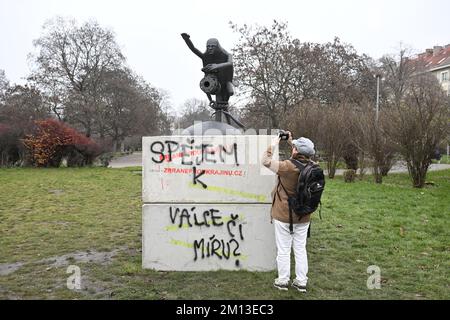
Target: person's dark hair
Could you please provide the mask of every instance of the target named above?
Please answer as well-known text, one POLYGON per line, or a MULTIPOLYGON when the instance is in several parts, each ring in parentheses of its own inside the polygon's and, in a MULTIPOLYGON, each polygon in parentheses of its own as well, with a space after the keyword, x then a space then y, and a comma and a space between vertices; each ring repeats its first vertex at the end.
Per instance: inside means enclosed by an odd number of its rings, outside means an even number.
POLYGON ((293 158, 294 159, 300 161, 309 161, 310 159, 310 157, 309 157, 298 153, 294 155, 293 158))

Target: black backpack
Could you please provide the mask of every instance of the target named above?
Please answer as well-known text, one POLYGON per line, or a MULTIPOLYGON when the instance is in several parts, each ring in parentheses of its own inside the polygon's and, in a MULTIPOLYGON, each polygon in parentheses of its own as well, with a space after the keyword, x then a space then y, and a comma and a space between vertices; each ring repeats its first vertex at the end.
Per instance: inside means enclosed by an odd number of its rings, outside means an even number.
POLYGON ((290 159, 293 164, 300 170, 295 195, 288 195, 290 226, 291 234, 293 231, 293 213, 300 219, 304 216, 312 213, 317 210, 318 207, 321 203, 321 198, 325 185, 325 178, 322 170, 318 164, 312 162, 304 163, 294 159, 290 159))

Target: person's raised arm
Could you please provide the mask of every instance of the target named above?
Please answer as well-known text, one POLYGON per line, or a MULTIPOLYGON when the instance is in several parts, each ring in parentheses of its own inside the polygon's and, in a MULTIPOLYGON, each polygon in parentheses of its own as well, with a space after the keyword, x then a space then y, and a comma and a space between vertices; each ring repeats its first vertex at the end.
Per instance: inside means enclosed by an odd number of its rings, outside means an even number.
POLYGON ((274 160, 273 158, 273 154, 274 152, 278 152, 278 148, 280 141, 281 141, 279 137, 277 137, 272 140, 271 144, 268 148, 264 153, 261 160, 262 165, 264 166, 273 172, 281 176, 282 176, 288 173, 289 169, 287 163, 287 161, 282 161, 274 160))
POLYGON ((183 39, 186 43, 190 50, 195 54, 202 59, 203 59, 203 53, 201 52, 196 48, 195 47, 190 39, 190 35, 186 33, 182 33, 181 35, 183 39))

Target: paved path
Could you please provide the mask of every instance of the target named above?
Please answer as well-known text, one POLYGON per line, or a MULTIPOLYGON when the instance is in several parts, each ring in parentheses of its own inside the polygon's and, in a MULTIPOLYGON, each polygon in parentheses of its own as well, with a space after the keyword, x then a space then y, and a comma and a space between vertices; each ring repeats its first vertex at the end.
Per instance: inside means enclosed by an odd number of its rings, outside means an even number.
MULTIPOLYGON (((134 152, 133 154, 125 156, 120 157, 111 161, 109 168, 120 168, 138 166, 142 166, 142 152, 134 152)), ((407 172, 407 167, 403 164, 399 163, 391 169, 390 173, 398 173, 407 172)), ((429 171, 433 171, 440 170, 450 169, 450 164, 432 164, 429 169, 429 171)), ((342 175, 344 171, 343 169, 338 169, 335 175, 342 175)), ((369 167, 366 171, 368 175, 371 173, 371 169, 369 167)))
POLYGON ((112 168, 120 168, 138 166, 142 166, 142 153, 140 152, 134 152, 133 154, 117 158, 111 161, 109 167, 112 168))
MULTIPOLYGON (((450 169, 450 164, 431 164, 428 170, 429 171, 434 171, 450 169)), ((406 166, 401 164, 397 164, 388 172, 391 173, 407 173, 408 171, 406 166)), ((336 171, 336 175, 343 175, 344 169, 337 169, 336 171)), ((366 174, 372 174, 372 169, 370 168, 366 168, 366 174)), ((327 174, 327 170, 323 170, 326 172, 327 174)), ((358 172, 359 174, 359 169, 358 172)))

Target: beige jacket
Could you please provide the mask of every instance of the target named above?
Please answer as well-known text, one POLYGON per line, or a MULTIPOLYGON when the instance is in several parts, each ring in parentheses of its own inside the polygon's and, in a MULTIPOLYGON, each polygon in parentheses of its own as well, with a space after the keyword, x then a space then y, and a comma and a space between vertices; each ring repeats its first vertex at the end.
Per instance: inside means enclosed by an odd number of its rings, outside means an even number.
MULTIPOLYGON (((263 165, 278 175, 278 178, 275 186, 272 192, 272 201, 271 216, 272 218, 285 223, 289 223, 288 193, 292 196, 295 192, 298 180, 299 170, 290 160, 280 161, 273 160, 273 146, 270 146, 263 155, 262 162, 263 165), (286 189, 287 193, 283 190, 286 189)), ((310 215, 306 215, 300 219, 293 213, 293 223, 305 223, 310 221, 310 215)))

